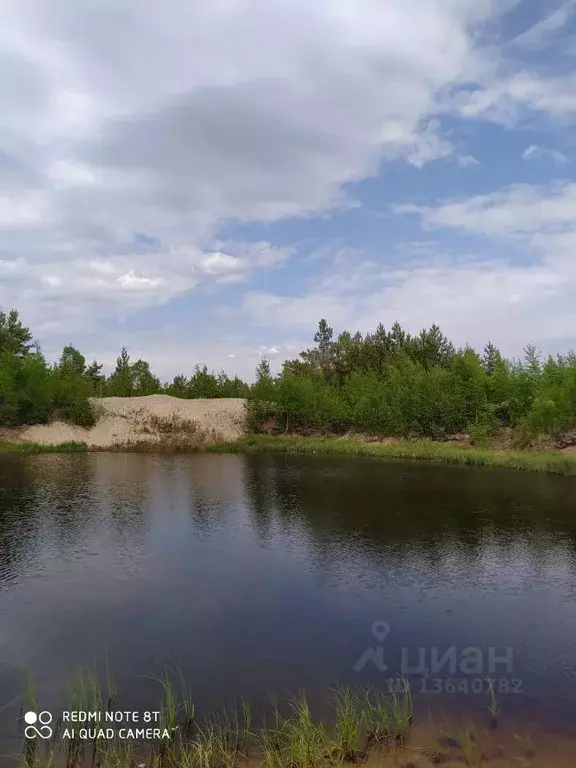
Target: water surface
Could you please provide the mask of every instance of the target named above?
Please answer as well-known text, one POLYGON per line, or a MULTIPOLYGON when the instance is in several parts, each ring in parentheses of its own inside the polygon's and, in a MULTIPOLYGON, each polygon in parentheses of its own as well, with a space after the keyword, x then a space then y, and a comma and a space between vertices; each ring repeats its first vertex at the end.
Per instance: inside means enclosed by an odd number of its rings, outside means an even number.
POLYGON ((488 675, 509 681, 504 707, 514 716, 570 720, 576 701, 576 480, 535 474, 364 459, 262 455, 205 455, 177 456, 83 454, 0 457, 0 737, 10 739, 28 672, 35 677, 41 708, 62 706, 66 686, 80 667, 106 660, 127 708, 142 709, 157 703, 157 685, 149 677, 176 665, 190 684, 199 712, 241 696, 261 704, 270 695, 289 695, 305 688, 314 699, 334 685, 382 685, 402 672, 402 650, 413 668, 421 654, 427 665, 453 647, 459 661, 473 649, 483 668, 422 670, 410 678, 422 706, 486 708, 485 695, 452 696, 443 680, 454 678, 461 687, 488 675), (490 652, 502 657, 507 647, 511 663, 488 670, 490 652))

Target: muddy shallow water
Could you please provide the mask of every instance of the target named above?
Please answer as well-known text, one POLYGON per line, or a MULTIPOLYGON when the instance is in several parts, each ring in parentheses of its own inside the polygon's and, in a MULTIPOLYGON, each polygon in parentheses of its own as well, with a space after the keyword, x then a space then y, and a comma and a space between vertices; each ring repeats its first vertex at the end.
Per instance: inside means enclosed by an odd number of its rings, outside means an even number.
POLYGON ((150 677, 176 665, 189 682, 199 713, 242 696, 264 708, 270 695, 286 696, 304 689, 321 714, 325 692, 336 685, 388 687, 401 677, 409 678, 419 721, 465 713, 485 721, 489 696, 487 677, 494 681, 504 724, 498 738, 516 737, 526 725, 533 732, 569 731, 576 708, 576 480, 524 473, 359 459, 274 456, 177 456, 82 454, 78 455, 0 456, 0 744, 3 754, 13 751, 17 736, 14 725, 29 674, 34 677, 40 709, 56 710, 66 702, 66 686, 82 666, 107 664, 122 695, 123 707, 140 711, 156 705, 159 687, 150 677))

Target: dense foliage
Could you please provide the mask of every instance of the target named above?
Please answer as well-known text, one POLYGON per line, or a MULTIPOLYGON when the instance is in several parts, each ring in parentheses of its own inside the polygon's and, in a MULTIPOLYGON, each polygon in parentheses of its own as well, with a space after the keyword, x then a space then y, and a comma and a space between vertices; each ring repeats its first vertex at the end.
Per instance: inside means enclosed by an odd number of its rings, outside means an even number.
POLYGON ((0 426, 6 426, 44 422, 53 417, 65 419, 84 426, 89 426, 94 423, 94 413, 88 398, 92 393, 91 381, 85 374, 85 362, 83 356, 72 347, 65 347, 58 363, 52 366, 47 363, 38 346, 33 340, 29 329, 23 326, 16 311, 7 313, 0 312, 0 426))
POLYGON ((79 350, 71 345, 65 347, 58 362, 51 366, 42 354, 29 329, 22 324, 17 311, 13 310, 8 313, 0 312, 0 427, 46 422, 53 418, 64 419, 83 426, 91 426, 95 421, 95 413, 90 401, 90 397, 115 396, 126 397, 162 393, 185 398, 206 397, 248 397, 250 386, 238 378, 230 378, 223 372, 217 374, 209 373, 206 367, 196 366, 191 377, 177 376, 172 383, 163 385, 150 369, 149 363, 140 359, 133 362, 126 348, 122 349, 113 372, 107 377, 102 372, 103 365, 95 361, 89 364, 79 350))
POLYGON ((528 441, 538 434, 555 434, 576 427, 576 356, 572 353, 541 362, 534 347, 527 347, 523 361, 507 361, 490 342, 481 355, 470 348, 456 349, 435 324, 414 337, 396 324, 388 331, 380 324, 374 333, 365 335, 343 332, 334 340, 333 331, 323 319, 314 338, 315 346, 301 353, 299 359, 286 361, 279 376, 272 379, 268 368, 260 365, 250 407, 252 430, 264 431, 343 433, 349 431, 388 436, 441 438, 453 433, 469 433, 476 443, 488 442, 508 428, 513 428, 519 438, 528 441))
POLYGON ((388 331, 381 325, 370 334, 342 332, 337 338, 325 320, 320 320, 313 347, 301 353, 298 359, 284 361, 281 373, 273 377, 267 359, 260 362, 253 385, 197 365, 190 377, 180 375, 164 385, 142 358, 133 362, 126 348, 122 349, 113 372, 104 376, 100 362, 87 363, 83 355, 71 345, 65 347, 57 364, 49 365, 16 312, 0 313, 0 426, 39 422, 60 417, 88 427, 95 420, 89 397, 114 396, 126 397, 161 393, 184 398, 248 397, 250 424, 253 431, 335 433, 354 431, 377 435, 441 438, 452 433, 470 433, 476 443, 488 442, 508 427, 527 442, 540 434, 557 435, 576 428, 576 355, 571 353, 542 361, 533 347, 527 347, 523 361, 507 361, 490 342, 481 355, 470 348, 456 349, 436 325, 411 336, 397 323, 388 331))

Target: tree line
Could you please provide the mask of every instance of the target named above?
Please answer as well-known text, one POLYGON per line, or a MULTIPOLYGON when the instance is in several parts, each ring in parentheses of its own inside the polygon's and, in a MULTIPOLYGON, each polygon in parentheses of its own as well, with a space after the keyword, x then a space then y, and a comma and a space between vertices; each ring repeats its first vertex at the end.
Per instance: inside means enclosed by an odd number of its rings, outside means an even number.
POLYGON ((148 362, 141 359, 132 360, 126 348, 122 349, 113 372, 107 376, 102 372, 103 364, 96 361, 88 363, 84 355, 72 345, 65 346, 57 363, 49 364, 29 329, 23 325, 16 310, 0 312, 0 426, 12 426, 47 422, 53 419, 62 419, 87 427, 92 426, 96 419, 92 398, 112 396, 127 397, 155 394, 166 394, 186 398, 249 397, 250 386, 237 377, 230 378, 223 372, 216 374, 209 372, 206 366, 197 365, 190 377, 176 376, 172 382, 164 384, 153 373, 148 362))
POLYGON ((491 443, 506 430, 514 430, 516 439, 522 443, 532 442, 537 435, 558 435, 576 427, 576 355, 572 352, 543 360, 534 346, 527 346, 522 360, 506 360, 493 343, 487 343, 481 354, 468 346, 457 350, 436 324, 413 336, 396 323, 387 331, 382 324, 369 334, 342 332, 335 339, 333 329, 321 319, 312 347, 302 352, 297 359, 285 361, 280 376, 272 377, 266 363, 260 365, 250 404, 250 421, 253 430, 284 431, 311 431, 340 434, 353 431, 376 435, 440 439, 456 433, 468 433, 476 444, 491 443))
POLYGON ((130 397, 161 393, 184 398, 242 397, 249 399, 249 423, 252 431, 315 432, 339 434, 354 430, 376 435, 441 438, 466 431, 477 442, 489 441, 505 429, 512 429, 526 441, 540 434, 554 435, 576 427, 576 356, 573 352, 543 359, 533 346, 527 346, 522 360, 507 360, 491 342, 480 353, 469 347, 457 349, 436 324, 413 336, 396 323, 387 331, 381 323, 372 334, 342 332, 336 337, 325 319, 320 321, 313 345, 294 359, 284 361, 280 374, 273 376, 267 359, 258 364, 254 384, 196 365, 191 375, 178 374, 171 382, 162 383, 145 360, 131 358, 126 348, 122 349, 113 372, 106 377, 99 362, 88 363, 80 351, 68 344, 55 364, 49 364, 16 311, 0 312, 0 426, 36 423, 59 418, 89 427, 95 419, 91 398, 111 396, 130 397))

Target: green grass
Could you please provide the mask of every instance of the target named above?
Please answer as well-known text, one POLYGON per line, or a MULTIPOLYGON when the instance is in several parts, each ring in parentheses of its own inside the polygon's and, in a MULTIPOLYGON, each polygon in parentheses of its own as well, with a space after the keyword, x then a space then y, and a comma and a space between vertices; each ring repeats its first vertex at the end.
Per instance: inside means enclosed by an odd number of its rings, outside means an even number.
POLYGON ((85 443, 73 442, 67 442, 54 445, 44 444, 29 442, 15 443, 4 441, 0 441, 0 453, 23 453, 27 454, 50 453, 72 453, 85 452, 89 449, 85 443))
POLYGON ((362 710, 362 716, 364 721, 369 742, 378 743, 385 743, 396 742, 401 744, 406 742, 410 732, 413 716, 411 691, 406 681, 403 692, 389 694, 377 689, 368 689, 364 694, 364 704, 362 710))
POLYGON ((314 438, 295 436, 250 435, 236 442, 220 443, 205 447, 206 452, 221 453, 264 452, 273 451, 296 454, 313 454, 336 455, 359 457, 377 457, 385 459, 411 459, 432 461, 459 465, 483 467, 498 467, 516 470, 533 471, 570 476, 576 476, 576 457, 550 451, 521 451, 486 449, 429 441, 402 441, 387 443, 369 443, 353 438, 314 438))
MULTIPOLYGON (((274 703, 271 723, 261 719, 262 727, 253 728, 251 710, 243 700, 238 708, 218 710, 197 723, 194 716, 194 705, 182 674, 177 670, 167 670, 163 676, 151 678, 158 684, 160 721, 155 727, 166 728, 173 736, 154 745, 121 741, 116 735, 110 739, 81 740, 78 727, 73 737, 64 738, 64 724, 60 717, 55 720, 53 737, 47 743, 24 739, 19 761, 22 768, 45 768, 56 765, 78 768, 88 764, 102 768, 134 768, 141 765, 145 768, 239 768, 249 759, 268 768, 342 768, 347 763, 358 762, 376 742, 385 747, 404 744, 409 733, 412 717, 412 705, 408 689, 400 696, 373 689, 354 692, 348 689, 332 691, 335 718, 323 721, 314 718, 305 693, 284 702, 284 715, 274 703)), ((118 694, 106 668, 105 678, 95 667, 80 671, 68 690, 68 710, 96 711, 121 710, 118 694)), ((26 701, 21 704, 20 719, 25 710, 37 707, 34 683, 29 679, 26 701)), ((88 727, 108 727, 101 722, 88 727)))
MULTIPOLYGON (((16 768, 163 768, 349 768, 353 765, 410 766, 421 765, 420 756, 425 754, 434 765, 446 762, 457 749, 459 764, 476 768, 484 764, 484 750, 491 745, 489 732, 466 720, 460 723, 449 751, 441 746, 441 736, 447 737, 446 730, 434 730, 422 741, 422 733, 411 733, 413 717, 411 692, 406 682, 400 693, 391 693, 381 688, 332 691, 331 699, 335 715, 325 720, 314 719, 304 692, 284 703, 282 715, 276 702, 272 708, 272 718, 259 717, 262 727, 253 728, 251 714, 246 703, 235 709, 218 710, 199 723, 194 720, 194 707, 189 691, 181 673, 167 670, 165 676, 154 678, 160 686, 157 709, 161 714, 162 725, 174 730, 172 735, 160 741, 149 742, 121 740, 117 734, 110 738, 85 741, 78 736, 64 738, 62 717, 57 717, 53 725, 55 732, 50 740, 23 739, 20 753, 12 755, 16 768), (191 730, 185 727, 193 720, 191 730)), ((105 680, 95 667, 79 674, 70 688, 66 710, 124 710, 106 669, 105 680)), ((33 680, 29 679, 28 690, 21 704, 19 720, 27 709, 37 710, 37 703, 33 680)), ((529 738, 520 742, 526 755, 535 755, 529 738)))
POLYGON ((336 690, 334 696, 335 713, 334 736, 335 747, 334 754, 340 762, 354 760, 360 743, 363 725, 363 700, 359 695, 346 688, 336 690))
POLYGON ((264 728, 260 731, 258 742, 264 765, 268 768, 323 768, 340 763, 336 758, 336 746, 330 738, 324 723, 318 722, 313 719, 307 698, 303 693, 289 701, 289 715, 281 716, 276 705, 274 723, 271 728, 264 728))

